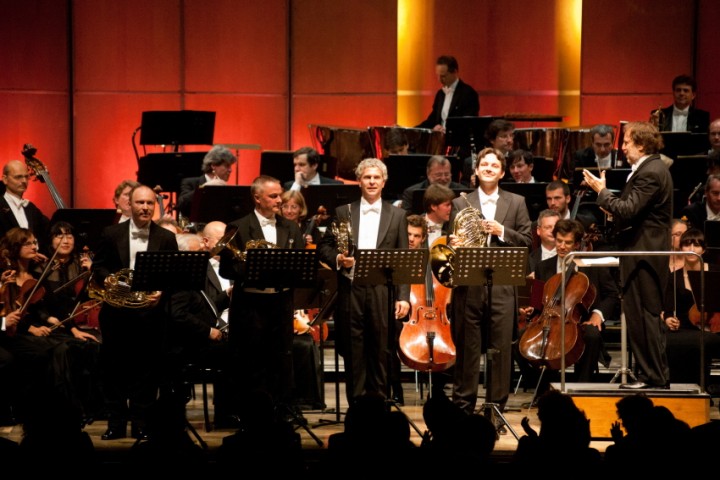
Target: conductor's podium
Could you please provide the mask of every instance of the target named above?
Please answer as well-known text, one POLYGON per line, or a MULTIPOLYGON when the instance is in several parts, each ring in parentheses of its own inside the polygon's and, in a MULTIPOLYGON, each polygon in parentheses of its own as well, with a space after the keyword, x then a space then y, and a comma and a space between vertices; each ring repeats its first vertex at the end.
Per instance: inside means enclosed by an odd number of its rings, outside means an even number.
MULTIPOLYGON (((617 383, 604 384, 600 383, 565 383, 564 393, 572 397, 575 404, 584 411, 590 422, 591 435, 594 440, 609 440, 612 424, 618 420, 616 408, 616 403, 624 396, 642 393, 652 399, 654 405, 667 407, 676 418, 686 422, 691 427, 710 422, 710 395, 702 390, 698 384, 671 384, 670 389, 645 389, 641 390, 625 389, 620 389, 617 383)), ((552 383, 551 388, 562 391, 560 383, 552 383)))

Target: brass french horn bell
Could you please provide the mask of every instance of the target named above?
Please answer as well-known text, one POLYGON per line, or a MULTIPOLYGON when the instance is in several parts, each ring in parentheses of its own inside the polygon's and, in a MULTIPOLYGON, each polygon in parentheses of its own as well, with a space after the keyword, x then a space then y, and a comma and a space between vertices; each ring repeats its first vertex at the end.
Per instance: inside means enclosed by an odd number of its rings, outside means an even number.
POLYGON ((210 257, 213 257, 217 255, 226 248, 232 252, 234 257, 238 260, 244 261, 245 257, 244 253, 238 246, 235 239, 238 231, 238 227, 230 224, 226 229, 225 233, 210 251, 210 257))
POLYGON ((455 253, 454 249, 443 243, 436 242, 433 243, 431 250, 431 270, 440 284, 448 288, 453 288, 453 266, 455 253))
POLYGON ((224 235, 217 243, 215 247, 209 252, 211 257, 219 254, 222 250, 226 249, 230 250, 235 258, 240 261, 246 261, 247 251, 248 249, 259 248, 264 248, 268 249, 277 248, 277 246, 271 242, 262 239, 254 240, 250 240, 246 243, 244 251, 238 246, 236 236, 239 228, 235 226, 228 226, 224 235))

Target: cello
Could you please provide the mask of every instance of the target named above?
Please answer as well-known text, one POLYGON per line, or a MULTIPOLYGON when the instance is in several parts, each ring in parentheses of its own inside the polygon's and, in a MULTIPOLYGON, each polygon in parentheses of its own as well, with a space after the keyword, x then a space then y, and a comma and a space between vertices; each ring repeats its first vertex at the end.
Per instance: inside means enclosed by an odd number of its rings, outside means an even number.
POLYGON ((543 286, 543 310, 537 318, 529 323, 518 343, 519 351, 532 365, 543 368, 560 369, 564 352, 565 366, 574 365, 584 352, 584 343, 579 324, 584 313, 588 312, 595 299, 596 290, 584 273, 574 271, 571 265, 566 273, 565 296, 565 306, 561 306, 561 291, 562 273, 556 273, 543 286), (561 338, 564 327, 564 349, 561 338))
POLYGON ((403 363, 409 367, 419 371, 441 372, 455 364, 456 352, 454 343, 451 337, 450 323, 447 317, 447 306, 450 302, 452 289, 439 283, 428 267, 424 284, 412 284, 411 289, 411 311, 409 320, 403 325, 399 338, 398 354, 403 363))

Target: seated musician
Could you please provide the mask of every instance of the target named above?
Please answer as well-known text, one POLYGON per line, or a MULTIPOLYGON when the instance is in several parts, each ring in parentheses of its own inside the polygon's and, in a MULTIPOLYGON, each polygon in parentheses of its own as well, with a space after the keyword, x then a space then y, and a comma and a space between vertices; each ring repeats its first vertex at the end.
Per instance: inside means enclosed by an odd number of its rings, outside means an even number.
MULTIPOLYGON (((231 360, 229 346, 219 324, 221 311, 211 298, 198 290, 181 290, 173 293, 170 302, 170 322, 168 330, 168 364, 178 375, 183 367, 189 364, 218 371, 213 386, 214 424, 216 428, 237 428, 236 412, 231 404, 232 392, 228 367, 231 360)), ((192 233, 182 233, 177 235, 178 247, 180 251, 201 251, 203 246, 202 237, 192 233)))
POLYGON ((402 207, 408 214, 420 212, 412 212, 412 206, 413 191, 427 188, 433 184, 440 184, 452 189, 466 188, 462 184, 452 181, 451 163, 445 156, 439 155, 434 155, 429 158, 426 168, 426 179, 416 184, 411 185, 404 190, 402 196, 402 207))
MULTIPOLYGON (((663 317, 666 327, 666 348, 670 370, 670 383, 700 383, 699 349, 701 338, 704 343, 706 386, 710 378, 710 364, 713 358, 720 358, 720 313, 707 311, 706 329, 710 332, 700 332, 700 315, 691 286, 688 271, 701 271, 701 262, 697 256, 683 255, 684 263, 681 268, 675 270, 666 290, 663 317)), ((684 252, 692 251, 702 256, 705 252, 705 240, 703 232, 695 228, 689 228, 680 238, 680 249, 684 252)), ((718 266, 704 263, 705 271, 718 270, 718 266)))
POLYGON ((603 124, 599 124, 592 127, 589 132, 591 136, 591 145, 574 152, 573 156, 569 159, 570 165, 567 166, 567 173, 561 173, 561 177, 572 182, 575 177, 574 172, 576 168, 596 168, 601 169, 624 168, 628 167, 627 162, 618 157, 618 150, 614 148, 615 132, 612 126, 603 124))
POLYGON ((48 294, 49 286, 38 283, 39 274, 35 272, 40 258, 38 251, 38 243, 34 234, 28 229, 16 227, 9 230, 0 241, 0 249, 3 253, 3 260, 8 266, 0 277, 2 281, 3 323, 0 338, 3 347, 14 356, 17 384, 13 390, 16 419, 23 423, 23 416, 32 413, 23 410, 31 398, 25 396, 49 395, 48 402, 63 401, 77 408, 81 415, 77 422, 86 422, 94 414, 81 394, 83 385, 82 372, 94 370, 94 365, 89 363, 94 357, 86 356, 85 347, 93 336, 81 333, 77 328, 72 328, 72 334, 66 333, 65 329, 57 328, 60 321, 49 309, 48 294))
MULTIPOLYGON (((295 309, 293 325, 294 334, 292 347, 294 384, 293 397, 297 407, 301 409, 324 409, 325 405, 322 399, 322 372, 321 353, 318 345, 321 332, 320 325, 313 323, 318 309, 295 309)), ((296 223, 304 233, 308 244, 316 244, 321 235, 316 225, 304 221, 307 215, 307 209, 302 192, 295 190, 288 190, 282 193, 281 213, 283 217, 296 223)))
MULTIPOLYGON (((617 284, 608 267, 579 267, 578 270, 586 275, 596 291, 595 300, 580 320, 580 327, 583 341, 585 345, 584 351, 574 366, 574 379, 578 382, 588 382, 592 381, 597 370, 599 361, 608 367, 610 359, 605 349, 601 333, 604 321, 614 316, 619 305, 619 292, 617 284)), ((584 234, 584 229, 579 221, 562 219, 557 221, 553 230, 557 255, 540 262, 535 269, 535 278, 545 282, 561 272, 565 256, 579 248, 584 234)), ((537 315, 533 321, 537 321, 542 317, 537 315)), ((522 331, 520 335, 522 345, 522 331)))

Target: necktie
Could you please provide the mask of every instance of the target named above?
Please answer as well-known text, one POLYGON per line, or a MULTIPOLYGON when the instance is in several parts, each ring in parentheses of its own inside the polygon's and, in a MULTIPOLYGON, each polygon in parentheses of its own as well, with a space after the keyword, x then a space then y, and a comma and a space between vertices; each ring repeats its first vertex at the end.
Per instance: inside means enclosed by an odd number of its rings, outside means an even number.
POLYGON ((376 213, 380 213, 380 210, 378 206, 367 206, 362 208, 362 213, 365 214, 372 212, 376 213))
POLYGON ((149 229, 143 229, 139 230, 131 231, 131 238, 134 239, 148 239, 149 237, 149 229))
POLYGON ((274 217, 270 219, 264 218, 260 219, 261 227, 272 226, 274 227, 276 224, 276 220, 274 217))

